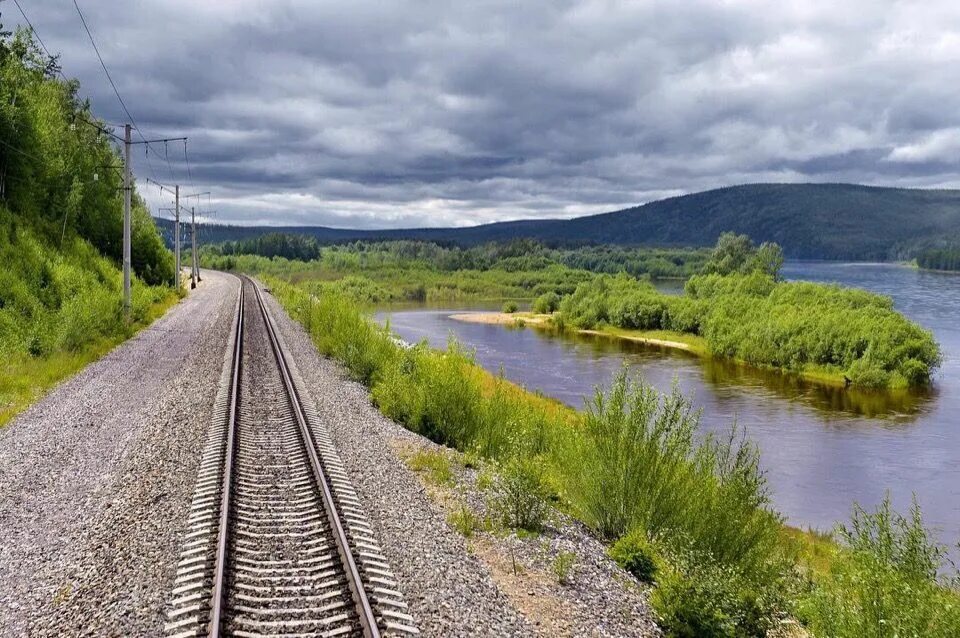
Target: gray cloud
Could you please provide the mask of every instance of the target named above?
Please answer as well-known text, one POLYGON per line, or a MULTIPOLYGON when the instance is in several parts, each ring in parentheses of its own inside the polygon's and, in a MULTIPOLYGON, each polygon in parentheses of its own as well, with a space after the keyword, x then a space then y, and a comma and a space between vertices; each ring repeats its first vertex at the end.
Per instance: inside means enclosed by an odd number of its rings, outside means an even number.
MULTIPOLYGON (((946 0, 925 3, 804 1, 780 3, 745 0, 726 2, 514 2, 450 3, 428 0, 404 2, 216 2, 141 0, 119 11, 113 2, 82 0, 83 7, 105 59, 141 129, 150 136, 189 134, 193 188, 210 191, 220 221, 374 227, 471 224, 506 219, 587 214, 720 185, 757 181, 854 181, 868 184, 960 187, 960 97, 955 88, 960 49, 960 4, 946 0)), ((70 3, 38 0, 25 7, 48 47, 62 53, 64 72, 79 78, 97 113, 115 123, 123 117, 70 3)), ((170 144, 167 157, 135 155, 137 174, 188 182, 181 146, 170 144)), ((140 183, 154 207, 163 199, 140 183)), ((3 21, 9 25, 18 17, 7 6, 3 21)))

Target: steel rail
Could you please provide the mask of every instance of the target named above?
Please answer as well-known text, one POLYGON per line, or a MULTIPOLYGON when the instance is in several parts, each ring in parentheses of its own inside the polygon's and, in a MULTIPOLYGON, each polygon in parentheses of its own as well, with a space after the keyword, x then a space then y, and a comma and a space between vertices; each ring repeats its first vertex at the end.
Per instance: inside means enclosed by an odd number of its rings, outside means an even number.
POLYGON ((329 481, 318 456, 316 443, 305 416, 282 349, 270 314, 263 300, 259 287, 251 279, 245 278, 253 286, 275 356, 291 406, 295 414, 303 441, 313 472, 315 482, 321 493, 325 510, 332 527, 341 561, 346 569, 347 581, 355 603, 364 636, 368 638, 377 638, 381 636, 375 615, 363 585, 362 577, 352 554, 347 536, 329 485, 329 481))
POLYGON ((225 579, 229 541, 231 495, 237 414, 244 321, 244 286, 241 280, 233 360, 225 454, 219 528, 211 598, 210 603, 211 612, 208 633, 210 637, 219 637, 225 594, 225 579))

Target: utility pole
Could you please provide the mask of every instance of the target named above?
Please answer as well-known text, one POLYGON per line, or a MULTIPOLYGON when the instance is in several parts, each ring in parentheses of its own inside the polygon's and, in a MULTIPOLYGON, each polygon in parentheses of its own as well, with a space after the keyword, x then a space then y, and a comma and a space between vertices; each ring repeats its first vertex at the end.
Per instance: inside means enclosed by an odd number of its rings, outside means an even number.
POLYGON ((180 287, 181 258, 180 253, 180 228, 179 215, 180 211, 179 200, 179 185, 175 185, 175 204, 174 208, 175 220, 174 238, 175 248, 175 264, 174 289, 179 291, 180 287))
POLYGON ((197 271, 198 267, 196 248, 196 235, 195 212, 195 208, 191 206, 191 214, 192 230, 191 234, 192 248, 192 260, 193 264, 191 269, 192 275, 191 289, 196 288, 196 284, 199 279, 197 271))
POLYGON ((130 320, 131 297, 130 282, 131 254, 131 172, 130 168, 131 132, 131 126, 128 122, 125 126, 124 163, 124 203, 122 260, 123 264, 123 307, 126 320, 130 320))

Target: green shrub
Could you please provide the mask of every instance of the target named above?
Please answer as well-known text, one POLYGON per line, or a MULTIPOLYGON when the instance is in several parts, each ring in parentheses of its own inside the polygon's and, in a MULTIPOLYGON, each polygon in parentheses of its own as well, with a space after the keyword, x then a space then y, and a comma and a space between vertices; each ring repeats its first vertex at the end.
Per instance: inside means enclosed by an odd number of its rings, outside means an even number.
POLYGON ((514 313, 518 311, 518 304, 513 301, 509 301, 504 304, 502 308, 502 312, 510 314, 514 313))
POLYGON ((841 638, 919 636, 934 638, 957 636, 960 631, 960 593, 955 589, 959 583, 955 568, 948 572, 944 548, 935 542, 924 527, 918 505, 914 501, 908 518, 893 511, 888 495, 872 514, 855 505, 850 527, 840 527, 838 532, 843 548, 832 564, 829 574, 817 580, 800 604, 800 613, 817 635, 841 638))
POLYGON ((763 638, 774 627, 786 604, 780 588, 760 589, 735 566, 718 564, 706 556, 687 551, 672 552, 666 562, 670 567, 661 570, 651 600, 660 620, 660 625, 668 636, 680 638, 763 638))
POLYGON ((576 515, 607 539, 624 537, 616 552, 625 565, 636 549, 638 577, 645 577, 644 540, 656 537, 659 549, 648 553, 653 556, 666 551, 688 558, 689 565, 681 564, 671 587, 662 597, 667 611, 685 608, 688 600, 710 595, 685 576, 708 562, 711 570, 737 574, 736 588, 728 593, 722 615, 738 623, 759 613, 772 613, 772 607, 758 605, 753 599, 782 600, 785 585, 780 574, 789 571, 792 558, 784 554, 780 540, 781 518, 769 509, 769 496, 755 447, 747 444, 735 429, 727 440, 706 436, 697 443, 698 415, 676 388, 665 397, 646 384, 629 382, 623 371, 606 394, 598 390, 576 432, 570 433, 560 455, 578 462, 563 465, 564 490, 576 515))
POLYGON ((481 522, 478 516, 466 504, 460 503, 455 510, 450 513, 447 518, 448 523, 463 536, 467 538, 471 537, 475 531, 481 527, 481 522))
POLYGON ((555 292, 552 291, 539 296, 535 299, 532 306, 532 310, 536 313, 543 314, 553 314, 559 307, 561 299, 559 295, 555 292))
POLYGON ((416 452, 407 462, 408 467, 415 472, 425 473, 430 482, 440 485, 451 485, 454 481, 453 469, 448 454, 440 450, 428 450, 424 449, 416 452))
POLYGON ((551 570, 557 579, 557 582, 562 585, 570 584, 570 575, 576 559, 576 555, 572 552, 560 550, 551 562, 551 570))
POLYGON ((642 582, 653 583, 657 572, 657 557, 654 549, 643 530, 635 530, 626 534, 619 539, 610 547, 609 552, 610 557, 629 573, 642 582))
POLYGON ((548 508, 547 504, 548 492, 544 480, 544 464, 539 458, 526 456, 517 456, 510 459, 502 465, 492 487, 491 504, 493 510, 504 524, 512 528, 533 531, 540 530, 545 520, 548 508))

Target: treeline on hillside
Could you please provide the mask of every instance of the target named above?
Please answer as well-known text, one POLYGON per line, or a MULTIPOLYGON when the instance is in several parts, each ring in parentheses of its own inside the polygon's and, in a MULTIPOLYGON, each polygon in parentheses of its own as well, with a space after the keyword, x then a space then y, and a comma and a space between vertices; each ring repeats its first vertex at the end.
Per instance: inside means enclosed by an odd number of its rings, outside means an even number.
POLYGON ((320 257, 320 248, 318 243, 315 239, 301 235, 282 233, 270 233, 261 236, 235 241, 227 241, 209 248, 210 254, 228 255, 251 254, 270 258, 279 257, 292 260, 311 261, 320 257))
MULTIPOLYGON (((0 192, 0 202, 12 211, 21 223, 33 226, 58 244, 68 235, 75 234, 87 240, 102 254, 117 262, 122 258, 122 186, 120 154, 94 125, 103 126, 91 113, 89 103, 78 96, 79 82, 58 79, 58 60, 45 57, 34 42, 29 31, 20 30, 13 36, 0 28, 0 192)), ((132 266, 138 276, 149 284, 172 282, 173 263, 142 200, 134 194, 132 217, 132 266)))
POLYGON ((614 212, 569 219, 547 219, 500 222, 469 227, 357 230, 304 226, 278 228, 204 225, 202 231, 212 241, 234 240, 271 232, 287 232, 311 236, 324 245, 355 241, 418 240, 466 247, 521 238, 533 239, 555 247, 567 248, 585 245, 611 244, 634 246, 708 247, 714 245, 721 232, 733 230, 759 241, 777 242, 792 259, 875 260, 901 260, 913 257, 917 250, 934 246, 946 236, 956 236, 960 230, 960 190, 887 188, 847 184, 746 184, 673 197, 614 212))
POLYGON ((755 248, 747 237, 724 233, 702 273, 687 280, 683 296, 664 295, 648 283, 623 276, 602 276, 579 285, 575 292, 559 301, 556 323, 589 329, 604 325, 641 330, 666 330, 702 336, 712 353, 752 364, 799 371, 812 367, 841 373, 853 384, 866 387, 903 387, 928 383, 933 370, 941 363, 940 349, 930 333, 895 311, 890 298, 860 290, 805 282, 780 282, 778 276, 783 260, 779 247, 771 243, 755 248))
MULTIPOLYGON (((480 271, 498 270, 509 272, 536 271, 554 265, 593 272, 614 274, 624 272, 636 277, 647 276, 654 278, 685 278, 699 271, 706 262, 710 251, 702 249, 633 248, 611 245, 570 248, 552 248, 539 241, 522 239, 489 243, 469 248, 442 245, 434 242, 403 240, 380 242, 359 241, 321 248, 315 240, 304 236, 282 233, 273 233, 255 238, 224 242, 204 249, 205 255, 212 257, 246 254, 308 261, 319 259, 324 267, 343 272, 357 272, 380 268, 423 268, 446 272, 473 270, 480 271)), ((212 267, 231 268, 235 261, 209 261, 212 267)))
POLYGON ((952 248, 927 249, 920 252, 916 255, 917 264, 922 268, 947 271, 960 271, 960 247, 952 248))

